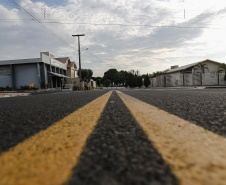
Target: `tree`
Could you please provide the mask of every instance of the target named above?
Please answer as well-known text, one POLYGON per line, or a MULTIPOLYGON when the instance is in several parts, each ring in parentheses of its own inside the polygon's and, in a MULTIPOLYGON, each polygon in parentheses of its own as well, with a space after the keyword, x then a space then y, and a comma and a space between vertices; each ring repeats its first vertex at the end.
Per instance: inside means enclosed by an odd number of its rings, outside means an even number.
POLYGON ((224 72, 225 73, 224 78, 225 82, 226 80, 226 64, 224 63, 223 63, 219 66, 218 70, 219 74, 220 72, 224 72))
POLYGON ((205 70, 209 70, 208 67, 208 65, 202 62, 199 63, 194 66, 195 68, 194 69, 199 71, 201 73, 205 73, 205 70))
POLYGON ((206 68, 208 70, 209 70, 208 67, 208 65, 202 62, 199 63, 194 66, 194 68, 196 71, 197 69, 200 74, 200 79, 201 85, 202 87, 202 74, 205 73, 206 68))
POLYGON ((122 70, 118 72, 117 81, 117 83, 121 84, 125 84, 127 81, 128 72, 126 71, 125 71, 122 70))
POLYGON ((165 73, 161 71, 156 71, 158 72, 153 72, 150 76, 150 78, 154 78, 158 76, 164 75, 165 73))
POLYGON ((132 88, 133 86, 132 80, 133 78, 133 74, 132 73, 128 73, 127 82, 128 86, 132 88))
POLYGON ((137 75, 133 75, 132 82, 132 87, 137 87, 137 75))
MULTIPOLYGON (((90 69, 81 69, 81 75, 82 81, 88 81, 89 82, 93 74, 93 71, 90 69)), ((78 68, 77 75, 78 77, 79 75, 80 70, 78 68)))
POLYGON ((139 88, 142 87, 143 83, 142 78, 142 76, 138 76, 137 79, 137 85, 139 88))
POLYGON ((144 86, 147 88, 150 84, 150 80, 148 74, 147 74, 144 79, 144 86))
POLYGON ((89 82, 93 74, 93 71, 90 69, 85 69, 87 70, 87 74, 86 78, 88 81, 89 82))
POLYGON ((103 83, 103 79, 100 77, 92 77, 93 80, 96 81, 97 86, 99 86, 103 83))
POLYGON ((111 83, 112 82, 108 79, 106 79, 103 84, 104 84, 105 87, 109 87, 111 83))
POLYGON ((118 72, 116 69, 110 69, 104 73, 104 78, 103 76, 104 81, 108 79, 109 80, 110 80, 112 84, 113 82, 116 83, 117 82, 118 72))

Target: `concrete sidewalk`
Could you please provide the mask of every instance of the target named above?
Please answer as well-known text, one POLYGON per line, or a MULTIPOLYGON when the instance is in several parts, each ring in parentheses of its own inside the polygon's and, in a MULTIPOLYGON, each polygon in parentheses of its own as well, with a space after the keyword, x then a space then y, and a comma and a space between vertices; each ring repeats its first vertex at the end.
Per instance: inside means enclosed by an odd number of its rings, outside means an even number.
POLYGON ((0 98, 12 97, 23 96, 28 96, 32 94, 30 93, 18 93, 12 92, 10 93, 0 93, 0 98))

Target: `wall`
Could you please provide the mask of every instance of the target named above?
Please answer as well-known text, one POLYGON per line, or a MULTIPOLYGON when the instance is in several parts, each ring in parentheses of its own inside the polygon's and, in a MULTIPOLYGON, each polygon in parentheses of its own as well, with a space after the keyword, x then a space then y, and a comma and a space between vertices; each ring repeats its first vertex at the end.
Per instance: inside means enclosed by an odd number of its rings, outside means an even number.
POLYGON ((209 73, 213 72, 217 72, 220 65, 221 64, 218 64, 213 62, 205 61, 207 62, 203 62, 208 65, 208 69, 210 69, 205 71, 206 72, 211 72, 209 73))
POLYGON ((62 63, 59 61, 52 58, 51 58, 45 54, 43 53, 39 54, 41 55, 41 58, 42 62, 43 62, 52 66, 57 67, 61 69, 67 70, 67 65, 63 63, 62 63))
POLYGON ((7 66, 0 66, 0 87, 5 87, 7 86, 12 87, 12 82, 10 70, 10 66, 9 65, 7 66))
POLYGON ((30 85, 30 83, 34 83, 35 87, 35 88, 39 88, 40 86, 38 75, 38 71, 37 64, 19 64, 14 66, 15 78, 15 83, 16 89, 20 89, 20 86, 30 85))

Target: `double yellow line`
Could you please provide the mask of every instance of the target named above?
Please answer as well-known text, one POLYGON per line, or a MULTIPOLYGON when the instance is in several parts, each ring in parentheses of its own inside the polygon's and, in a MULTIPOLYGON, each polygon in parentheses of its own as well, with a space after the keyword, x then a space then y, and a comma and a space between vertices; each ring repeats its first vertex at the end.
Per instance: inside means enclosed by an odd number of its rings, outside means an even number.
POLYGON ((111 94, 111 91, 74 112, 45 130, 40 132, 32 137, 12 148, 7 152, 3 153, 0 157, 0 185, 53 185, 65 183, 70 176, 72 169, 76 164, 89 135, 93 130, 111 94))
MULTIPOLYGON (((64 184, 70 178, 72 169, 77 163, 83 148, 89 135, 93 130, 98 121, 111 94, 111 91, 83 107, 51 126, 47 129, 37 134, 14 147, 0 156, 0 185, 23 185, 27 184, 38 185, 64 184)), ((226 139, 209 131, 150 105, 123 93, 116 91, 124 103, 145 132, 158 151, 166 162, 171 168, 178 179, 181 185, 221 185, 226 184, 226 139)))

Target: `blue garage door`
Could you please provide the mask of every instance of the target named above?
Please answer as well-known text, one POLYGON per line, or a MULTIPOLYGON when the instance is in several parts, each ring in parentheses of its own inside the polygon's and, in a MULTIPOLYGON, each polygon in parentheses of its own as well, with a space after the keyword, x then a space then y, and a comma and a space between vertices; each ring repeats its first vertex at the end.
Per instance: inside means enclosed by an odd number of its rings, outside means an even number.
POLYGON ((35 64, 22 64, 16 65, 14 66, 15 78, 15 83, 16 89, 20 89, 21 86, 30 85, 30 83, 34 83, 35 87, 35 88, 39 88, 39 83, 38 70, 36 62, 35 64))
POLYGON ((0 87, 5 87, 7 86, 12 87, 12 81, 10 71, 10 66, 0 66, 0 87))

